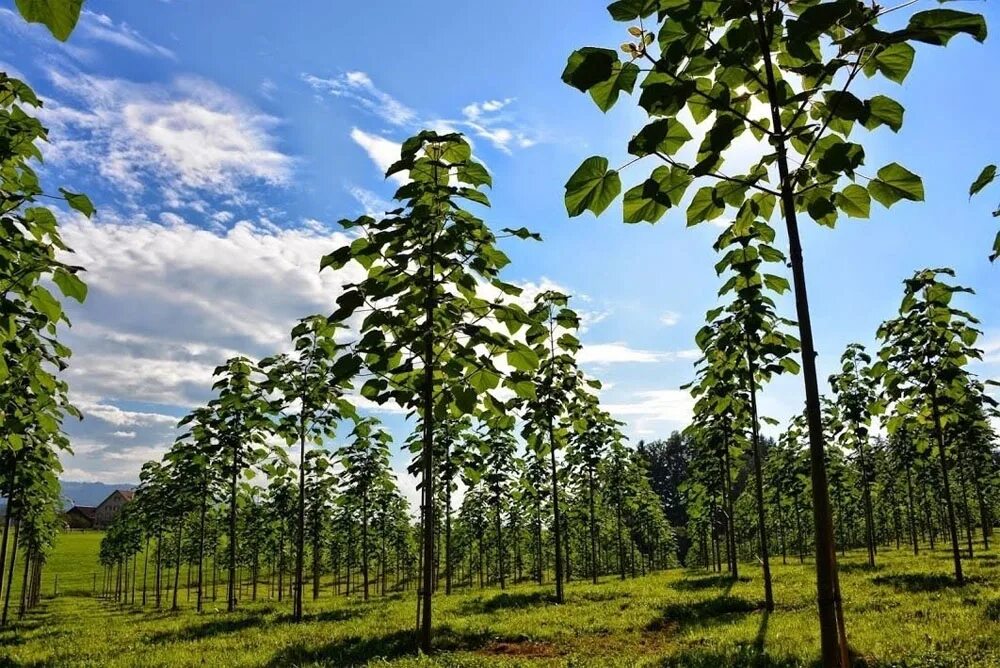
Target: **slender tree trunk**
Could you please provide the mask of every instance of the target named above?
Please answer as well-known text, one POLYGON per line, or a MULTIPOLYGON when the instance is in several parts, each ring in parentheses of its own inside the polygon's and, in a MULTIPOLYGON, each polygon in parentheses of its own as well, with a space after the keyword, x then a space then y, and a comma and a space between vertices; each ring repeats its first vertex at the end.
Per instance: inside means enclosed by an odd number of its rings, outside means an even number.
POLYGON ((504 553, 502 535, 502 518, 501 509, 502 503, 499 497, 495 499, 495 517, 497 541, 498 567, 499 582, 501 590, 505 590, 505 574, 503 557, 504 553))
POLYGON ((951 540, 956 581, 961 585, 964 581, 955 515, 950 489, 948 463, 936 394, 936 388, 934 388, 930 397, 932 410, 933 426, 939 450, 940 460, 943 481, 943 488, 947 510, 950 536, 951 540))
POLYGON ((368 534, 368 522, 367 491, 366 489, 362 491, 362 562, 363 584, 363 597, 365 601, 369 601, 369 567, 368 534))
POLYGON ((420 649, 427 655, 431 650, 432 624, 432 592, 434 584, 435 563, 434 480, 433 436, 435 423, 434 408, 434 321, 436 306, 434 268, 436 263, 435 244, 437 220, 429 241, 429 260, 425 288, 423 336, 423 383, 421 400, 423 427, 421 461, 422 465, 423 509, 424 522, 423 531, 423 570, 421 624, 419 638, 420 649))
POLYGON ((592 584, 598 584, 597 541, 597 535, 596 516, 593 472, 592 467, 588 467, 588 497, 590 528, 591 556, 591 566, 592 584))
POLYGON ((821 653, 825 668, 846 668, 849 664, 848 647, 840 593, 828 483, 825 465, 824 438, 816 366, 816 352, 813 339, 801 243, 799 234, 793 185, 789 169, 777 82, 771 56, 772 35, 768 31, 762 0, 753 3, 767 86, 773 132, 779 139, 775 144, 783 212, 789 240, 789 257, 792 268, 797 320, 799 324, 803 377, 805 387, 815 532, 817 589, 817 602, 820 620, 821 653))
POLYGON ((870 483, 868 476, 868 468, 865 453, 864 443, 865 439, 857 427, 855 433, 859 458, 859 464, 861 469, 863 504, 864 504, 865 526, 866 544, 868 556, 868 566, 875 567, 875 547, 874 520, 873 516, 870 483))
POLYGON ((233 443, 229 518, 229 541, 228 550, 229 554, 227 596, 227 612, 234 612, 237 604, 236 577, 237 537, 237 505, 239 466, 239 443, 233 443))
POLYGON ((746 352, 748 367, 747 379, 750 398, 752 451, 755 481, 759 537, 765 597, 765 607, 767 611, 773 611, 774 605, 772 584, 770 567, 763 480, 763 454, 759 434, 758 413, 756 393, 756 369, 749 329, 745 328, 746 352))
POLYGON ((910 532, 913 548, 914 556, 919 555, 919 548, 916 529, 915 512, 914 498, 912 482, 911 464, 908 460, 905 466, 907 485, 908 519, 910 532))
POLYGON ((197 579, 197 594, 196 609, 198 613, 202 612, 203 606, 203 582, 205 539, 205 527, 207 508, 207 500, 208 492, 204 485, 203 487, 199 523, 199 557, 197 579))
MULTIPOLYGON (((17 459, 16 452, 12 458, 11 469, 9 473, 9 481, 5 511, 4 524, 2 535, 2 539, 0 539, 0 593, 3 592, 5 566, 8 548, 8 541, 9 529, 12 517, 12 512, 16 502, 16 481, 17 459)), ((7 578, 8 588, 10 585, 10 577, 7 578)))
POLYGON ((299 415, 299 440, 300 448, 299 471, 299 479, 296 545, 295 592, 293 599, 293 621, 301 621, 303 614, 303 585, 305 534, 305 470, 304 466, 306 446, 306 429, 304 407, 305 401, 299 415))
POLYGON ((16 559, 21 522, 19 518, 14 530, 13 541, 9 562, 7 564, 7 587, 4 596, 4 600, 2 616, 0 616, 0 626, 6 626, 7 624, 11 592, 13 583, 14 570, 16 559))
POLYGON ((173 587, 172 610, 178 610, 178 592, 179 576, 181 564, 181 553, 183 529, 183 519, 179 524, 177 532, 176 553, 176 557, 173 587))

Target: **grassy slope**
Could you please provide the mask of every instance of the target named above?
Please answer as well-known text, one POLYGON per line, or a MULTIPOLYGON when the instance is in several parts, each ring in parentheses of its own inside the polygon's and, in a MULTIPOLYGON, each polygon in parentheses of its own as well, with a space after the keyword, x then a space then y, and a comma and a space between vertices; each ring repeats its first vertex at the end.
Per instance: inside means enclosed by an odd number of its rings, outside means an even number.
MULTIPOLYGON (((62 536, 48 573, 48 594, 54 574, 79 594, 48 600, 16 629, 0 632, 0 665, 116 666, 203 665, 250 666, 351 665, 382 657, 395 665, 572 665, 785 666, 811 665, 819 649, 813 599, 814 583, 809 564, 775 565, 776 611, 767 617, 759 607, 760 581, 751 565, 744 565, 745 577, 736 583, 699 572, 674 571, 623 582, 610 578, 598 585, 571 583, 566 606, 551 605, 545 590, 529 585, 435 598, 438 654, 422 661, 412 657, 415 602, 411 595, 367 602, 332 597, 327 589, 318 603, 307 600, 308 622, 296 626, 287 620, 288 603, 246 603, 238 614, 228 615, 209 603, 207 612, 198 617, 188 605, 179 613, 144 611, 88 597, 99 536, 91 533, 62 536)), ((949 555, 942 551, 914 558, 905 551, 883 551, 877 571, 865 569, 861 552, 843 559, 842 580, 850 641, 872 666, 1000 666, 1000 559, 994 551, 966 562, 971 583, 959 589, 951 584, 949 555)))

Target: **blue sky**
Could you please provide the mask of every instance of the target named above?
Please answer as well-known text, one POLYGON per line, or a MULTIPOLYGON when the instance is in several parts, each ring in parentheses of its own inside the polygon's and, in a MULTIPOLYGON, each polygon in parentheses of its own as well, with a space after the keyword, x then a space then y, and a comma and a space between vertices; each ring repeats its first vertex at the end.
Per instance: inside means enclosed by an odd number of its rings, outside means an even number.
MULTIPOLYGON (((513 261, 506 277, 531 289, 551 283, 575 295, 574 305, 585 314, 584 365, 607 384, 601 400, 627 424, 632 439, 660 437, 684 425, 691 401, 678 387, 691 378, 695 333, 717 292, 711 244, 719 230, 711 225, 686 230, 681 207, 655 225, 623 226, 617 205, 596 218, 566 219, 561 186, 583 158, 600 153, 622 163, 627 139, 644 121, 634 102, 624 99, 607 115, 558 79, 569 52, 582 45, 616 46, 625 35, 599 2, 353 2, 348 11, 331 2, 88 0, 80 25, 67 45, 58 45, 38 26, 27 26, 0 0, 0 68, 25 77, 46 101, 44 120, 53 132, 43 176, 50 189, 63 184, 89 193, 100 211, 94 222, 68 221, 65 234, 87 269, 92 294, 85 307, 73 309, 71 387, 87 419, 71 428, 77 455, 66 458, 66 478, 127 481, 172 441, 174 418, 207 397, 211 369, 236 351, 260 357, 280 348, 294 319, 332 309, 340 279, 316 273, 319 257, 341 243, 336 220, 378 209, 394 190, 380 175, 397 143, 423 126, 463 130, 494 175, 492 225, 534 228, 546 241, 506 244, 513 261)), ((928 202, 878 208, 870 221, 842 220, 834 231, 808 224, 802 232, 821 376, 829 375, 848 341, 873 344, 875 327, 897 309, 903 279, 923 266, 952 266, 978 294, 965 302, 982 320, 987 361, 976 370, 991 377, 1000 371, 999 269, 985 260, 998 223, 988 215, 1000 197, 996 191, 969 203, 967 186, 983 164, 1000 160, 998 41, 957 38, 948 49, 921 48, 905 86, 883 85, 908 110, 899 136, 883 128, 865 137, 869 171, 895 160, 924 177, 928 202)), ((802 406, 801 379, 779 379, 764 392, 762 411, 783 420, 802 406)), ((971 2, 992 23, 1000 26, 1000 10, 971 2)), ((406 433, 399 415, 384 415, 400 436, 406 433)), ((625 171, 626 185, 643 176, 625 171)))

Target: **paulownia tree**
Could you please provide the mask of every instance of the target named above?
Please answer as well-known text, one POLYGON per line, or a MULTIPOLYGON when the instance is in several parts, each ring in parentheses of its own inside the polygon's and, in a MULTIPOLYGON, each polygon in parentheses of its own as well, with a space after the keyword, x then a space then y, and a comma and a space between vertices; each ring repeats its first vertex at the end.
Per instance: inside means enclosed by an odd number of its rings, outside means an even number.
POLYGON ((315 315, 300 320, 292 330, 291 335, 294 353, 280 355, 262 360, 260 365, 266 376, 265 389, 276 396, 277 429, 289 445, 297 445, 299 449, 298 471, 299 475, 297 512, 293 620, 301 621, 303 613, 303 594, 306 524, 306 457, 309 444, 320 445, 335 435, 338 423, 343 419, 357 417, 353 406, 343 395, 351 388, 351 379, 359 367, 359 362, 354 355, 344 353, 337 341, 338 323, 330 323, 324 316, 315 315))
MULTIPOLYGON (((981 359, 981 351, 973 347, 981 332, 975 327, 978 322, 971 314, 954 306, 951 301, 956 293, 972 293, 971 289, 950 284, 946 280, 955 276, 953 269, 923 269, 904 282, 905 288, 899 315, 879 326, 878 335, 883 344, 872 372, 881 380, 886 401, 900 403, 904 408, 897 415, 909 412, 931 431, 939 462, 956 578, 961 585, 964 581, 951 483, 951 462, 949 454, 960 444, 945 441, 946 425, 960 419, 962 405, 969 390, 971 375, 965 366, 972 360, 981 359)), ((887 425, 891 433, 900 427, 900 420, 891 418, 887 425)))
POLYGON ((841 357, 841 372, 829 376, 829 383, 837 403, 839 418, 835 426, 841 438, 849 443, 857 455, 857 463, 861 478, 864 510, 866 543, 869 566, 874 567, 876 556, 876 539, 872 497, 872 484, 871 475, 874 469, 869 448, 869 430, 871 419, 871 407, 875 400, 875 380, 872 375, 870 364, 872 359, 861 344, 853 343, 848 345, 841 357))
MULTIPOLYGON (((712 0, 618 0, 607 7, 613 19, 628 23, 629 41, 621 45, 625 61, 612 49, 587 47, 571 53, 562 80, 588 94, 604 112, 639 84, 639 104, 651 119, 627 144, 632 163, 648 158, 660 164, 623 196, 625 222, 658 221, 696 182, 703 183, 688 202, 687 223, 693 225, 722 216, 728 207, 741 207, 751 194, 758 195, 757 214, 768 220, 776 209, 785 222, 801 343, 809 434, 816 551, 817 588, 823 663, 828 666, 847 666, 848 648, 840 598, 824 451, 814 346, 798 219, 803 213, 824 226, 834 226, 841 212, 851 217, 869 217, 871 198, 888 207, 903 199, 919 201, 925 196, 920 178, 897 163, 886 164, 873 176, 863 175, 864 147, 849 138, 855 127, 901 129, 904 111, 901 105, 882 93, 864 100, 851 91, 862 77, 882 76, 898 84, 906 78, 916 54, 912 42, 944 45, 961 32, 983 41, 986 37, 985 20, 979 15, 941 8, 913 13, 905 27, 887 31, 878 26, 883 15, 910 5, 887 9, 861 0, 835 0, 820 3, 743 0, 722 3, 712 0), (739 163, 731 150, 738 138, 743 150, 756 139, 758 152, 748 165, 739 163), (701 138, 693 151, 686 148, 697 133, 701 138), (692 132, 691 122, 708 127, 692 132)), ((609 169, 608 159, 597 156, 586 159, 566 184, 566 209, 572 217, 589 210, 599 215, 621 192, 620 169, 609 169)))
MULTIPOLYGON (((537 354, 528 346, 510 337, 528 321, 526 313, 508 298, 520 294, 520 289, 499 279, 501 270, 510 260, 497 246, 497 237, 483 220, 463 208, 463 201, 489 206, 488 198, 479 188, 493 183, 483 164, 473 159, 469 143, 460 135, 424 131, 402 143, 400 160, 391 166, 386 175, 405 174, 410 179, 395 192, 401 207, 378 219, 366 216, 340 223, 357 238, 323 258, 321 267, 340 268, 354 260, 367 270, 365 279, 347 286, 330 321, 345 321, 354 314, 363 315, 355 348, 370 376, 361 388, 362 396, 380 403, 391 401, 417 412, 422 428, 420 451, 423 531, 423 573, 419 644, 422 651, 430 652, 435 558, 434 523, 436 422, 449 415, 500 412, 500 404, 491 396, 504 380, 496 361, 503 357, 512 368, 530 371, 538 364, 537 354)), ((504 231, 506 236, 538 238, 523 228, 504 231)))

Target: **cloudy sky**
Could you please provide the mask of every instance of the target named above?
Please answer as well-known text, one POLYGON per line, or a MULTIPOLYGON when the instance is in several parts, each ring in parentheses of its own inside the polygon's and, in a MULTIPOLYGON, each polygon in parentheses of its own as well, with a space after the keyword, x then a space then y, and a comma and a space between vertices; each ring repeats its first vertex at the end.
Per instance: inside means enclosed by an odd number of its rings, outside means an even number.
MULTIPOLYGON (((543 234, 545 243, 519 242, 504 246, 513 260, 506 279, 531 287, 558 286, 572 295, 585 320, 583 364, 606 383, 601 399, 623 421, 634 440, 664 436, 685 423, 692 402, 679 387, 691 378, 695 333, 719 286, 711 246, 718 227, 684 228, 682 208, 656 225, 624 226, 616 206, 600 217, 566 218, 561 186, 584 157, 600 153, 621 159, 628 138, 644 120, 634 104, 623 102, 607 115, 558 79, 568 53, 583 44, 617 45, 625 36, 598 2, 387 2, 351 3, 349 11, 327 1, 88 0, 78 29, 64 46, 13 14, 11 0, 0 0, 0 68, 27 79, 45 100, 43 119, 52 132, 42 176, 50 190, 62 185, 89 193, 100 211, 92 222, 65 217, 64 234, 84 267, 91 294, 83 307, 73 308, 71 391, 86 420, 70 427, 76 455, 65 458, 66 479, 134 482, 142 462, 159 456, 172 441, 177 418, 208 397, 212 369, 233 353, 261 357, 284 348, 291 324, 302 315, 331 312, 344 278, 318 272, 319 258, 342 243, 336 220, 383 209, 396 184, 381 177, 403 139, 423 127, 464 131, 495 177, 489 221, 497 228, 527 226, 543 234)), ((835 230, 806 227, 804 245, 821 375, 828 376, 848 341, 873 344, 875 328, 898 307, 902 280, 920 266, 952 266, 979 293, 964 304, 983 319, 984 375, 1000 374, 1000 269, 985 261, 997 223, 989 216, 998 194, 968 202, 967 186, 983 164, 1000 160, 1000 86, 984 82, 1000 60, 1000 39, 980 46, 959 37, 949 49, 921 48, 907 85, 887 92, 907 107, 905 127, 898 136, 883 128, 866 138, 869 166, 896 160, 925 177, 926 204, 900 204, 889 213, 876 207, 871 221, 843 220, 835 230)), ((784 420, 802 406, 801 380, 788 377, 767 388, 762 412, 784 420)), ((399 414, 383 415, 400 438, 408 431, 399 414)), ((976 4, 998 26, 997 8, 976 4)))

